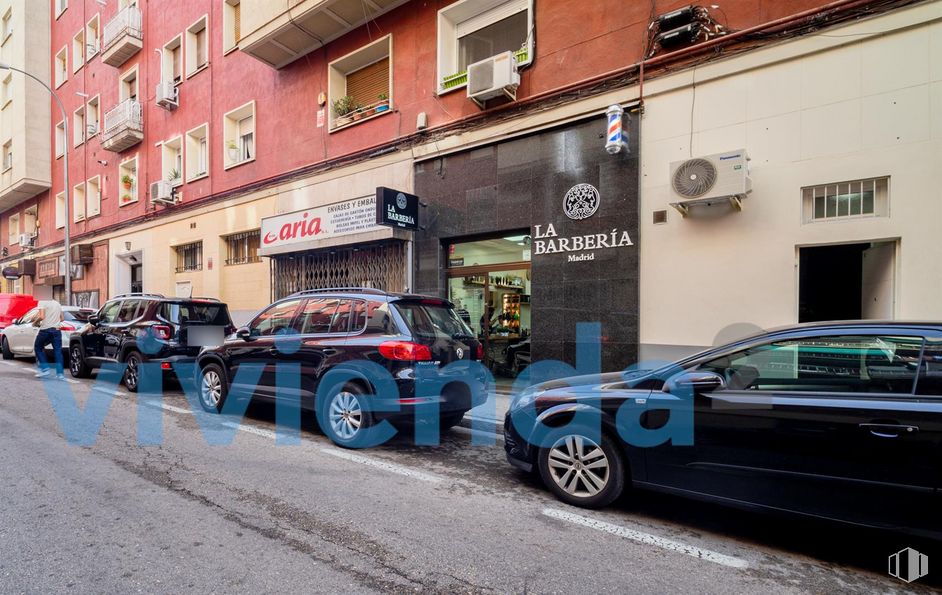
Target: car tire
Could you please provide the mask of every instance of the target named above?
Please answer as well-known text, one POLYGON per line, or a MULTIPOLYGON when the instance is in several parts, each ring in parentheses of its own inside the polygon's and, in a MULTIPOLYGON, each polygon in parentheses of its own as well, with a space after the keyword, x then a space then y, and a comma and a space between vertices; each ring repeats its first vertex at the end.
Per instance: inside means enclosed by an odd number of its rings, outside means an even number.
POLYGON ((91 373, 91 369, 85 361, 83 355, 81 347, 77 344, 75 344, 70 347, 69 368, 71 375, 76 378, 88 378, 91 373))
POLYGON ((464 417, 465 413, 463 410, 462 412, 452 413, 448 413, 440 415, 439 429, 443 432, 452 428, 458 425, 464 417))
POLYGON ((14 359, 15 355, 10 349, 6 337, 2 337, 2 358, 5 360, 10 360, 14 359))
POLYGON ((361 444, 367 427, 370 423, 370 414, 364 407, 362 401, 365 395, 364 389, 355 384, 346 384, 339 390, 333 391, 329 398, 324 399, 317 413, 317 420, 322 430, 329 439, 337 445, 346 448, 355 448, 361 444))
POLYGON ((125 387, 130 393, 134 393, 138 392, 139 386, 139 377, 141 369, 141 365, 143 361, 141 355, 136 351, 129 351, 122 360, 126 365, 123 381, 125 387))
POLYGON ((539 449, 537 459, 540 476, 545 484, 556 497, 571 505, 588 508, 598 508, 606 506, 616 500, 624 490, 626 468, 619 448, 609 436, 603 432, 600 445, 587 436, 588 432, 572 429, 565 429, 550 435, 547 441, 552 447, 539 449))
POLYGON ((209 363, 201 369, 198 384, 200 406, 206 411, 213 413, 218 413, 222 411, 222 408, 228 395, 228 384, 222 367, 214 363, 209 363))

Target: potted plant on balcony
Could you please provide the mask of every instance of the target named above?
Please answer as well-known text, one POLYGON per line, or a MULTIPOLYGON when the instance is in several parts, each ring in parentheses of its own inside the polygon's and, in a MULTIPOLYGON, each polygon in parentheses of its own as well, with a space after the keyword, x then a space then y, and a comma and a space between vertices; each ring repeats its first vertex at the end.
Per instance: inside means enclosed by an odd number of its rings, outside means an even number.
POLYGON ((379 103, 376 105, 375 110, 376 113, 381 113, 389 110, 389 104, 388 95, 385 93, 380 93, 378 96, 379 103))
POLYGON ((180 172, 177 169, 173 168, 168 172, 168 181, 173 184, 177 184, 180 182, 181 176, 180 172))
POLYGON ((355 99, 351 95, 346 95, 336 100, 332 104, 336 118, 336 125, 341 126, 350 122, 352 118, 351 115, 356 109, 358 107, 355 99))
POLYGON ((126 193, 121 196, 121 204, 126 204, 132 201, 132 198, 130 194, 126 193))
POLYGON ((229 160, 234 163, 239 161, 240 153, 238 145, 235 141, 230 140, 226 143, 229 160))
POLYGON ((133 178, 128 174, 124 174, 121 179, 122 184, 125 189, 130 190, 133 186, 133 178))

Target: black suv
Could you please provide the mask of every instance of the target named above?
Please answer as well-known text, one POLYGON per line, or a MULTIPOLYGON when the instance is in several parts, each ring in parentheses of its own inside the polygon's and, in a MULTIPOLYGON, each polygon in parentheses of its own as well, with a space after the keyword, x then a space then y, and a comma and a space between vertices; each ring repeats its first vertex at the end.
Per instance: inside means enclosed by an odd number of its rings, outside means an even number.
POLYGON ((438 404, 440 430, 455 426, 467 411, 486 400, 484 375, 470 365, 443 367, 458 360, 481 361, 484 349, 448 301, 436 297, 387 293, 379 290, 342 288, 304 291, 275 302, 218 347, 206 349, 198 357, 201 404, 206 411, 220 412, 230 390, 244 397, 292 399, 304 409, 313 410, 322 429, 331 440, 342 446, 362 445, 366 428, 381 421, 413 422, 417 406, 438 404), (300 387, 276 386, 277 374, 273 364, 279 361, 301 367, 300 387), (335 384, 330 371, 360 369, 363 373, 335 384), (417 380, 431 376, 439 379, 416 390, 417 380), (381 372, 383 383, 372 380, 366 368, 381 372), (256 372, 237 374, 242 365, 254 365, 256 372))
POLYGON ((158 294, 131 293, 117 296, 105 303, 98 313, 90 316, 87 327, 73 334, 69 342, 70 372, 76 378, 88 377, 92 370, 108 363, 120 362, 127 364, 122 382, 129 392, 138 391, 140 364, 144 361, 159 362, 164 373, 171 376, 174 362, 193 362, 213 329, 218 331, 219 341, 234 330, 226 304, 212 298, 168 298, 158 294), (200 332, 192 331, 198 327, 200 332))

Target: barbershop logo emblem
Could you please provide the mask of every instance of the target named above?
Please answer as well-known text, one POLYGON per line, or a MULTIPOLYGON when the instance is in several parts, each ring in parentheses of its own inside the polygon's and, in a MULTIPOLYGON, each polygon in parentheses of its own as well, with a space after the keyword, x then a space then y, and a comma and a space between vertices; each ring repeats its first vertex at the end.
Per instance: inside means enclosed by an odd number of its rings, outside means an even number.
POLYGON ((596 213, 599 207, 600 201, 600 196, 598 190, 592 185, 583 183, 572 187, 566 194, 564 198, 564 212, 571 220, 581 220, 586 219, 596 213))
POLYGON ((398 193, 396 199, 396 203, 399 209, 405 210, 407 206, 407 200, 406 196, 402 193, 398 193))

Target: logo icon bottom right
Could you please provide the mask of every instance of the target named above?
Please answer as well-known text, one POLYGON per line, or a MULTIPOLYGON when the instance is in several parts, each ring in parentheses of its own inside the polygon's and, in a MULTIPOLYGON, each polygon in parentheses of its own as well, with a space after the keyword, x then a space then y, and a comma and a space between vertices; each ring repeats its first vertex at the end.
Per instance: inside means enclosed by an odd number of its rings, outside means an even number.
POLYGON ((927 575, 928 573, 928 556, 925 555, 911 548, 906 548, 888 557, 888 571, 890 575, 905 582, 910 583, 927 575))

